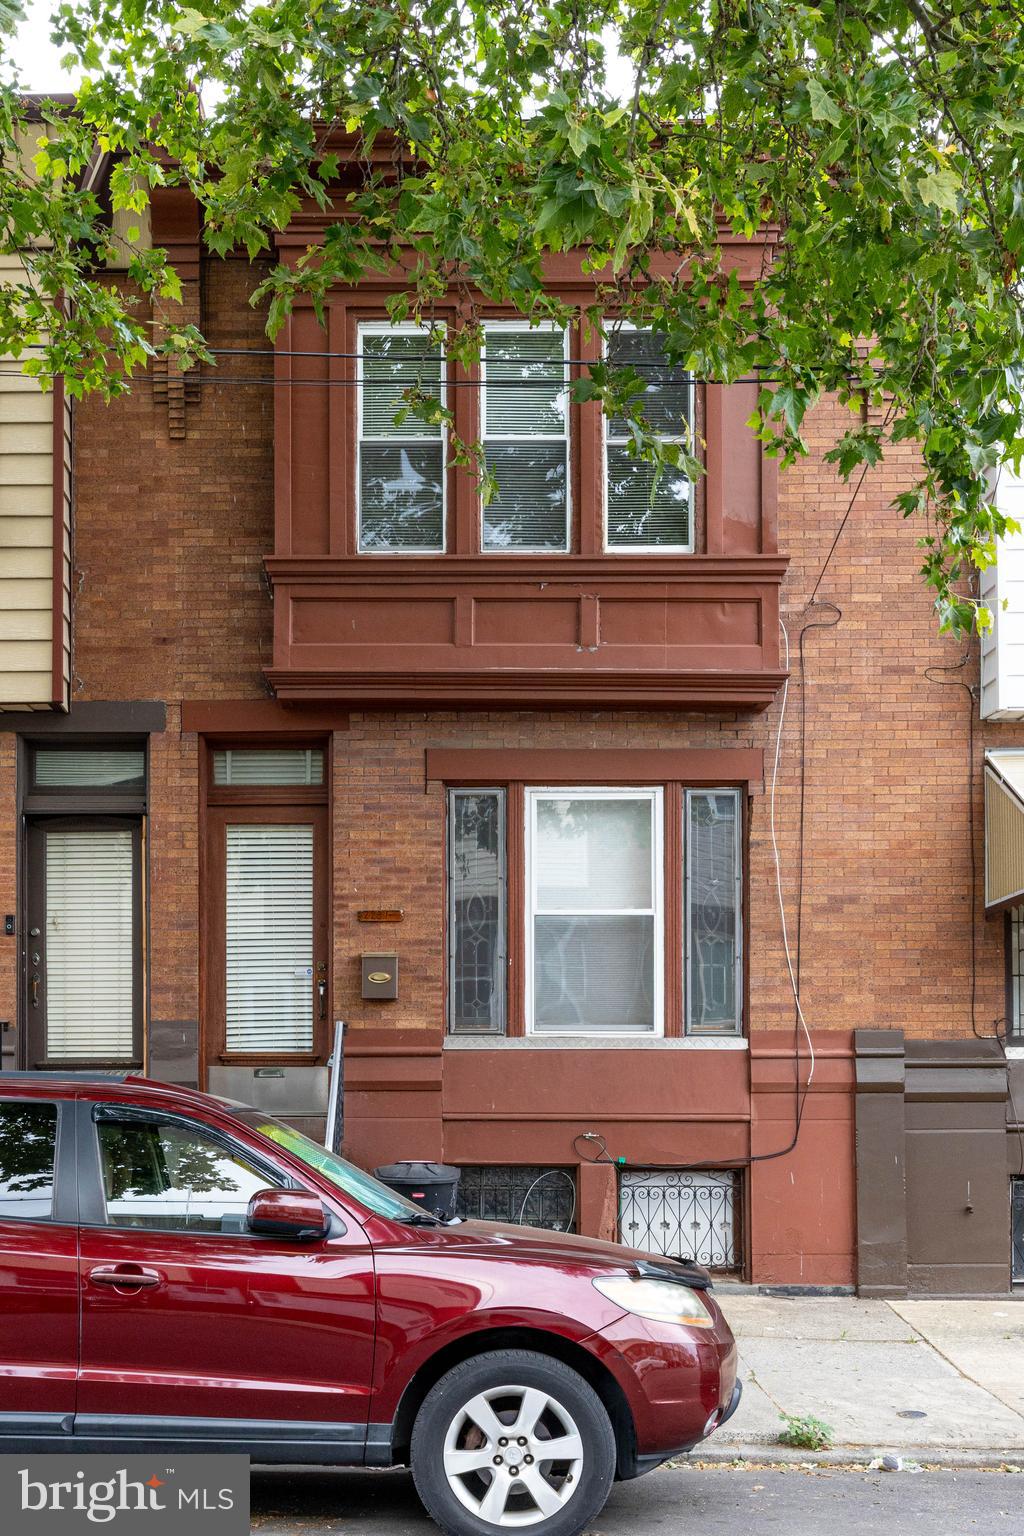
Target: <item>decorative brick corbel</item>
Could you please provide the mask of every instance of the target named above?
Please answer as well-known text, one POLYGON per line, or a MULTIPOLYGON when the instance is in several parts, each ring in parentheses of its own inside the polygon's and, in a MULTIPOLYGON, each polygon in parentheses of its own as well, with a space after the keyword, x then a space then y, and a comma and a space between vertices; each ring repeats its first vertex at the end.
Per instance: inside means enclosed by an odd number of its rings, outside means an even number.
MULTIPOLYGON (((158 297, 153 300, 154 342, 159 344, 172 324, 201 324, 202 306, 201 279, 201 217, 198 203, 186 187, 155 188, 152 195, 152 236, 154 245, 165 249, 181 283, 182 297, 180 302, 158 297)), ((169 438, 182 441, 186 436, 188 407, 198 404, 200 397, 199 364, 184 373, 165 357, 156 357, 151 365, 154 400, 166 406, 169 438)))

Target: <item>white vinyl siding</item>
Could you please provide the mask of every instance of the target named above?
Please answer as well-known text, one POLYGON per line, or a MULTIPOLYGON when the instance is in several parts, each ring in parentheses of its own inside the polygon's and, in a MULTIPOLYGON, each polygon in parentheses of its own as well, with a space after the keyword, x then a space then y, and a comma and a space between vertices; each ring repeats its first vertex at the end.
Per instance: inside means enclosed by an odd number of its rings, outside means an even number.
POLYGON ((485 325, 482 359, 481 420, 485 466, 497 485, 497 492, 483 510, 482 545, 487 552, 566 551, 569 547, 570 509, 568 332, 549 325, 530 328, 521 322, 495 322, 485 325))
MULTIPOLYGON (((693 552, 693 485, 684 470, 665 465, 657 479, 655 465, 632 454, 630 435, 622 418, 605 419, 605 537, 608 550, 636 551, 693 552)), ((666 359, 663 340, 656 333, 623 326, 608 339, 606 354, 610 366, 634 369, 643 382, 635 398, 648 425, 664 443, 688 446, 693 422, 693 379, 686 373, 671 367, 666 359)))
POLYGON ((304 824, 229 824, 226 829, 226 1048, 229 1053, 272 1053, 309 1052, 313 1049, 314 827, 304 824))
POLYGON ((46 1053, 49 1060, 132 1061, 134 1049, 134 839, 131 829, 98 827, 45 832, 47 1038, 46 1053))
POLYGON ((526 793, 529 913, 527 923, 527 1028, 532 1034, 662 1034, 663 912, 662 790, 652 789, 532 789, 526 793))
POLYGON ((444 350, 437 333, 412 326, 366 325, 359 327, 359 350, 357 502, 360 552, 381 553, 443 553, 445 545, 446 470, 446 434, 442 425, 424 422, 410 412, 398 423, 395 415, 406 409, 405 390, 418 389, 445 404, 444 350))

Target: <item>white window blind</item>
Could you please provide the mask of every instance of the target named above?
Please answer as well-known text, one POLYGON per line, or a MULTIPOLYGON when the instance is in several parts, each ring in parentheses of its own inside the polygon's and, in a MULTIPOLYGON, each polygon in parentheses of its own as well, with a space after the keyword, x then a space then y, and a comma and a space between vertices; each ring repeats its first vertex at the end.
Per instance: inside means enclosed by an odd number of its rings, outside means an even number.
POLYGON ((216 786, 246 786, 321 785, 324 777, 324 755, 322 749, 312 749, 283 747, 260 749, 222 749, 213 752, 213 781, 216 786))
POLYGON ((133 1058, 134 948, 133 834, 129 828, 85 828, 45 833, 46 920, 47 1059, 129 1061, 133 1058))
POLYGON ((655 1033, 661 1031, 662 918, 661 791, 652 789, 640 791, 528 790, 528 825, 531 907, 528 925, 531 1030, 536 1033, 655 1033))
MULTIPOLYGON (((658 476, 655 465, 634 455, 623 419, 606 420, 606 538, 609 549, 657 548, 688 552, 692 549, 692 483, 683 470, 665 465, 658 476)), ((693 387, 690 376, 667 363, 663 338, 653 332, 622 328, 608 339, 607 360, 615 368, 634 369, 641 381, 631 403, 638 404, 649 427, 666 443, 687 444, 692 424, 693 387)))
POLYGON ((110 788, 141 785, 145 779, 145 752, 141 749, 50 749, 34 748, 34 780, 37 787, 110 788))
POLYGON ((567 550, 569 517, 568 460, 569 440, 567 332, 550 327, 530 328, 497 323, 485 327, 482 367, 482 433, 486 468, 497 484, 497 492, 483 510, 483 547, 488 550, 567 550))
POLYGON ((362 326, 360 330, 358 467, 359 549, 364 552, 443 552, 444 543, 445 483, 444 467, 445 437, 442 423, 430 424, 409 413, 396 423, 395 415, 408 410, 404 392, 416 388, 444 403, 443 348, 436 333, 410 327, 362 326))
POLYGON ((233 824, 226 827, 226 1051, 262 1053, 310 1051, 313 1046, 313 912, 314 828, 307 824, 233 824))

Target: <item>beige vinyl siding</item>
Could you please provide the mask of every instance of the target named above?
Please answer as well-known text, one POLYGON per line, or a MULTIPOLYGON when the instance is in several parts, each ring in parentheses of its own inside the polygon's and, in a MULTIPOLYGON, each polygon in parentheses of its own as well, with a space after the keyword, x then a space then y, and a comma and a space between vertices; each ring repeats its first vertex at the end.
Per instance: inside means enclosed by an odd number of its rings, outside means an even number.
MULTIPOLYGON (((45 391, 35 379, 15 371, 14 361, 2 358, 0 370, 0 709, 67 708, 70 682, 71 487, 70 472, 71 432, 70 406, 51 390, 45 391), (63 489, 62 557, 59 581, 54 575, 54 475, 63 489), (63 614, 59 698, 54 700, 54 603, 63 614), (62 411, 62 462, 54 466, 54 408, 62 411)), ((21 282, 23 269, 17 255, 0 255, 0 284, 21 282)))

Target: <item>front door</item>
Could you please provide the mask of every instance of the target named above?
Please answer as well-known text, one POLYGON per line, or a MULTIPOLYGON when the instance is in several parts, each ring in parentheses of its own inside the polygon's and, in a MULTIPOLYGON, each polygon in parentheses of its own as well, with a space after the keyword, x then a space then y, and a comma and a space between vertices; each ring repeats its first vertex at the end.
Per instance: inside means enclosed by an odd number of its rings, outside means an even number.
POLYGON ((209 808, 207 852, 207 1061, 217 1065, 275 1062, 312 1063, 325 1061, 328 1048, 328 862, 326 806, 236 805, 209 808))
POLYGON ((366 1423, 373 1351, 374 1301, 372 1253, 361 1229, 352 1221, 344 1233, 311 1243, 251 1235, 244 1224, 248 1201, 257 1190, 290 1182, 275 1164, 200 1121, 173 1114, 83 1103, 81 1268, 82 1276, 82 1346, 77 1433, 144 1437, 179 1432, 224 1438, 238 1432, 254 1439, 309 1439, 327 1424, 333 1441, 361 1443, 366 1423), (179 1419, 205 1422, 174 1426, 179 1419))
POLYGON ((62 1420, 74 1412, 78 1355, 77 1191, 75 1185, 73 1106, 39 1098, 0 1099, 0 1434, 57 1432, 62 1420), (58 1146, 63 1175, 58 1175, 58 1146))
POLYGON ((25 937, 26 1066, 30 1069, 141 1064, 143 1004, 142 937, 141 818, 91 816, 78 818, 42 817, 29 823, 27 846, 28 931, 25 937))

